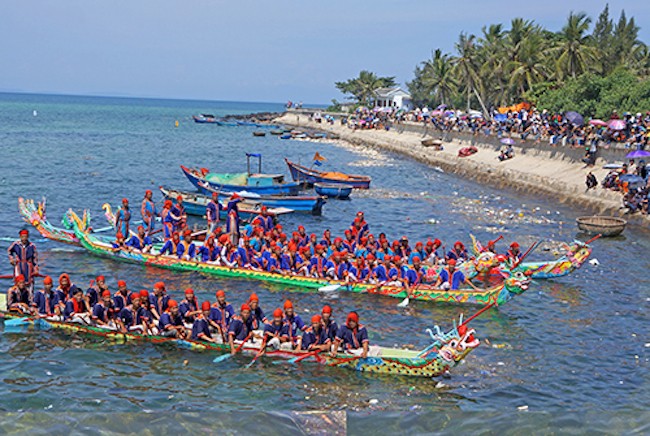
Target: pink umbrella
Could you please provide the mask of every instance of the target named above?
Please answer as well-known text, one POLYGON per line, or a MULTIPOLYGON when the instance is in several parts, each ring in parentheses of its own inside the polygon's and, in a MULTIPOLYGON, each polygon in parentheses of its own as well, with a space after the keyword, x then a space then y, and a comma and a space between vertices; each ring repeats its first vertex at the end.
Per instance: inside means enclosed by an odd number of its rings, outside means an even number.
POLYGON ((590 120, 589 124, 596 126, 608 126, 608 125, 605 121, 598 119, 594 119, 590 120))
POLYGON ((439 116, 443 114, 443 111, 441 110, 435 110, 431 112, 431 115, 434 116, 439 116))
POLYGON ((626 124, 624 120, 617 119, 611 120, 609 120, 608 127, 613 130, 623 130, 626 128, 626 124))

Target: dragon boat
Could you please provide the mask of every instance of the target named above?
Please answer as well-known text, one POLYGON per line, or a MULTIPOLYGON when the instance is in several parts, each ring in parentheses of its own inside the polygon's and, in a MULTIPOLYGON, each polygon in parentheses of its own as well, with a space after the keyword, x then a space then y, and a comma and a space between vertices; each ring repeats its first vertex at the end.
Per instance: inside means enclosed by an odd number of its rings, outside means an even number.
MULTIPOLYGON (((434 327, 435 333, 427 328, 433 342, 421 351, 396 348, 375 347, 375 355, 364 358, 350 354, 340 353, 333 356, 325 352, 319 353, 300 350, 274 350, 269 348, 265 349, 265 356, 276 359, 289 359, 293 361, 310 360, 326 366, 345 368, 367 373, 425 377, 435 377, 440 376, 454 367, 479 345, 480 341, 474 337, 475 329, 463 328, 463 334, 459 333, 461 322, 457 326, 455 320, 452 329, 445 333, 438 326, 434 327)), ((126 333, 93 326, 30 317, 24 318, 24 315, 6 311, 6 298, 0 315, 4 321, 6 330, 8 322, 16 322, 16 325, 30 325, 37 329, 46 330, 53 329, 72 334, 79 334, 97 337, 119 343, 134 342, 146 342, 154 344, 167 344, 194 351, 219 353, 219 354, 230 353, 229 345, 208 342, 178 339, 130 332, 126 333)), ((261 344, 247 341, 241 348, 241 353, 258 356, 261 344)))
POLYGON ((79 218, 75 212, 69 210, 68 215, 74 231, 82 246, 95 255, 121 261, 178 271, 187 271, 203 273, 222 277, 250 279, 285 285, 298 290, 318 290, 336 285, 337 290, 401 298, 443 303, 484 305, 492 303, 499 305, 526 291, 530 280, 526 275, 520 272, 512 273, 505 272, 507 278, 497 285, 481 290, 470 289, 454 290, 443 290, 427 285, 420 285, 411 289, 410 294, 404 287, 359 283, 347 283, 335 280, 328 281, 323 279, 293 275, 286 275, 251 269, 225 267, 214 263, 183 260, 176 257, 135 251, 113 251, 111 244, 104 241, 87 232, 85 227, 88 223, 79 218))

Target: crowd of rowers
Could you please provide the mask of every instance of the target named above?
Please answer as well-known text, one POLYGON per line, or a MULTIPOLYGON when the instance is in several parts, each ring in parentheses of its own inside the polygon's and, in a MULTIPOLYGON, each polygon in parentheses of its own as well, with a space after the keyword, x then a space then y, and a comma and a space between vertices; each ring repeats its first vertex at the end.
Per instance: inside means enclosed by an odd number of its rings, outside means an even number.
POLYGON ((32 294, 31 286, 22 274, 15 277, 15 285, 10 288, 7 295, 8 309, 13 312, 54 321, 71 322, 115 331, 153 335, 230 345, 230 351, 234 354, 241 343, 250 341, 262 350, 289 350, 328 351, 334 354, 339 351, 364 357, 378 348, 369 346, 367 330, 360 322, 357 312, 349 312, 345 323, 339 327, 332 317, 332 308, 326 304, 320 313, 311 317, 311 324, 307 325, 296 312, 290 299, 285 301, 283 307, 273 310, 272 317, 267 318, 261 307, 257 295, 253 292, 246 303, 242 304, 238 316, 223 290, 216 291, 216 300, 199 302, 192 289, 185 290, 184 299, 179 302, 169 295, 163 282, 156 283, 151 294, 148 290, 130 291, 125 281, 117 281, 117 290, 114 294, 108 289, 104 276, 97 276, 86 292, 72 282, 69 275, 64 273, 60 276, 56 289, 51 277, 45 275, 42 289, 32 294))
MULTIPOLYGON (((406 236, 391 243, 383 232, 376 237, 372 234, 362 212, 358 212, 349 229, 345 230, 344 237, 333 237, 330 230, 325 230, 320 241, 316 234, 307 234, 304 226, 300 226, 288 237, 281 224, 276 224, 263 206, 259 215, 243 226, 239 218, 237 204, 239 200, 236 193, 228 200, 226 226, 220 225, 219 213, 223 207, 219 202, 218 194, 214 193, 206 209, 208 235, 202 243, 197 242, 193 233, 187 226, 182 197, 178 197, 175 205, 168 199, 161 213, 165 243, 157 253, 153 253, 151 235, 156 214, 150 191, 146 192, 142 208, 144 226, 139 226, 136 234, 127 239, 123 236, 129 234, 128 220, 123 219, 123 211, 128 209, 128 200, 124 200, 116 218, 117 236, 112 250, 138 251, 235 268, 249 269, 285 275, 294 275, 344 281, 348 283, 367 283, 410 288, 425 283, 445 289, 460 289, 463 284, 475 287, 455 265, 471 259, 463 243, 458 240, 447 253, 439 239, 417 242, 412 248, 406 236), (446 265, 441 272, 431 266, 446 265)), ((514 241, 504 255, 509 262, 516 262, 521 256, 519 244, 514 241)), ((496 253, 495 240, 486 243, 485 250, 496 253)))

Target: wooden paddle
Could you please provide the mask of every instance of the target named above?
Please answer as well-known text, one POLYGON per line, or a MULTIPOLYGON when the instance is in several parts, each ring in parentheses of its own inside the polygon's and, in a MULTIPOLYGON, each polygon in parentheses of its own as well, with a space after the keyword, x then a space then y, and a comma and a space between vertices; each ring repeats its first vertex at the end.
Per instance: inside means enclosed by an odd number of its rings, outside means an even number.
POLYGON ((219 363, 224 361, 232 357, 235 354, 239 353, 243 347, 244 344, 249 340, 252 335, 251 331, 248 336, 245 339, 236 349, 234 354, 233 353, 229 353, 219 356, 216 357, 213 361, 213 363, 219 363))
POLYGON ((264 352, 266 347, 266 337, 265 337, 260 347, 260 349, 259 351, 252 360, 246 367, 246 368, 250 368, 264 352))
POLYGON ((289 363, 294 364, 303 360, 310 357, 315 356, 319 354, 321 350, 316 350, 309 352, 297 357, 288 360, 289 363))

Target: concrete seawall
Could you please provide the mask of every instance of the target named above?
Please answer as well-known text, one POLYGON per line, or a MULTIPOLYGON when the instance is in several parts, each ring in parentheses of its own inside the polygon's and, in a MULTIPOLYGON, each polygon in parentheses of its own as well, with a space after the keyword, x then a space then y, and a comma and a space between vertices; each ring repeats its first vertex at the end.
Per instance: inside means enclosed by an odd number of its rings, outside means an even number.
MULTIPOLYGON (((621 216, 622 194, 599 188, 585 193, 585 175, 591 170, 600 181, 608 173, 601 167, 605 162, 622 161, 625 155, 624 151, 619 149, 601 150, 596 167, 586 168, 581 160, 584 156, 584 148, 554 147, 547 144, 514 144, 515 158, 501 163, 497 158, 498 152, 503 146, 496 138, 454 132, 446 137, 443 151, 436 151, 421 145, 421 139, 442 136, 436 131, 425 132, 423 125, 398 125, 389 131, 377 130, 353 130, 337 123, 333 125, 311 121, 307 115, 290 113, 277 118, 275 122, 303 129, 319 130, 337 134, 343 140, 356 145, 365 146, 402 154, 427 164, 439 167, 448 172, 499 188, 507 188, 532 194, 543 195, 584 210, 584 215, 597 214, 621 216), (470 157, 458 158, 458 149, 470 145, 476 146, 480 151, 470 157)), ((624 217, 634 223, 650 225, 650 220, 638 214, 624 217)))

